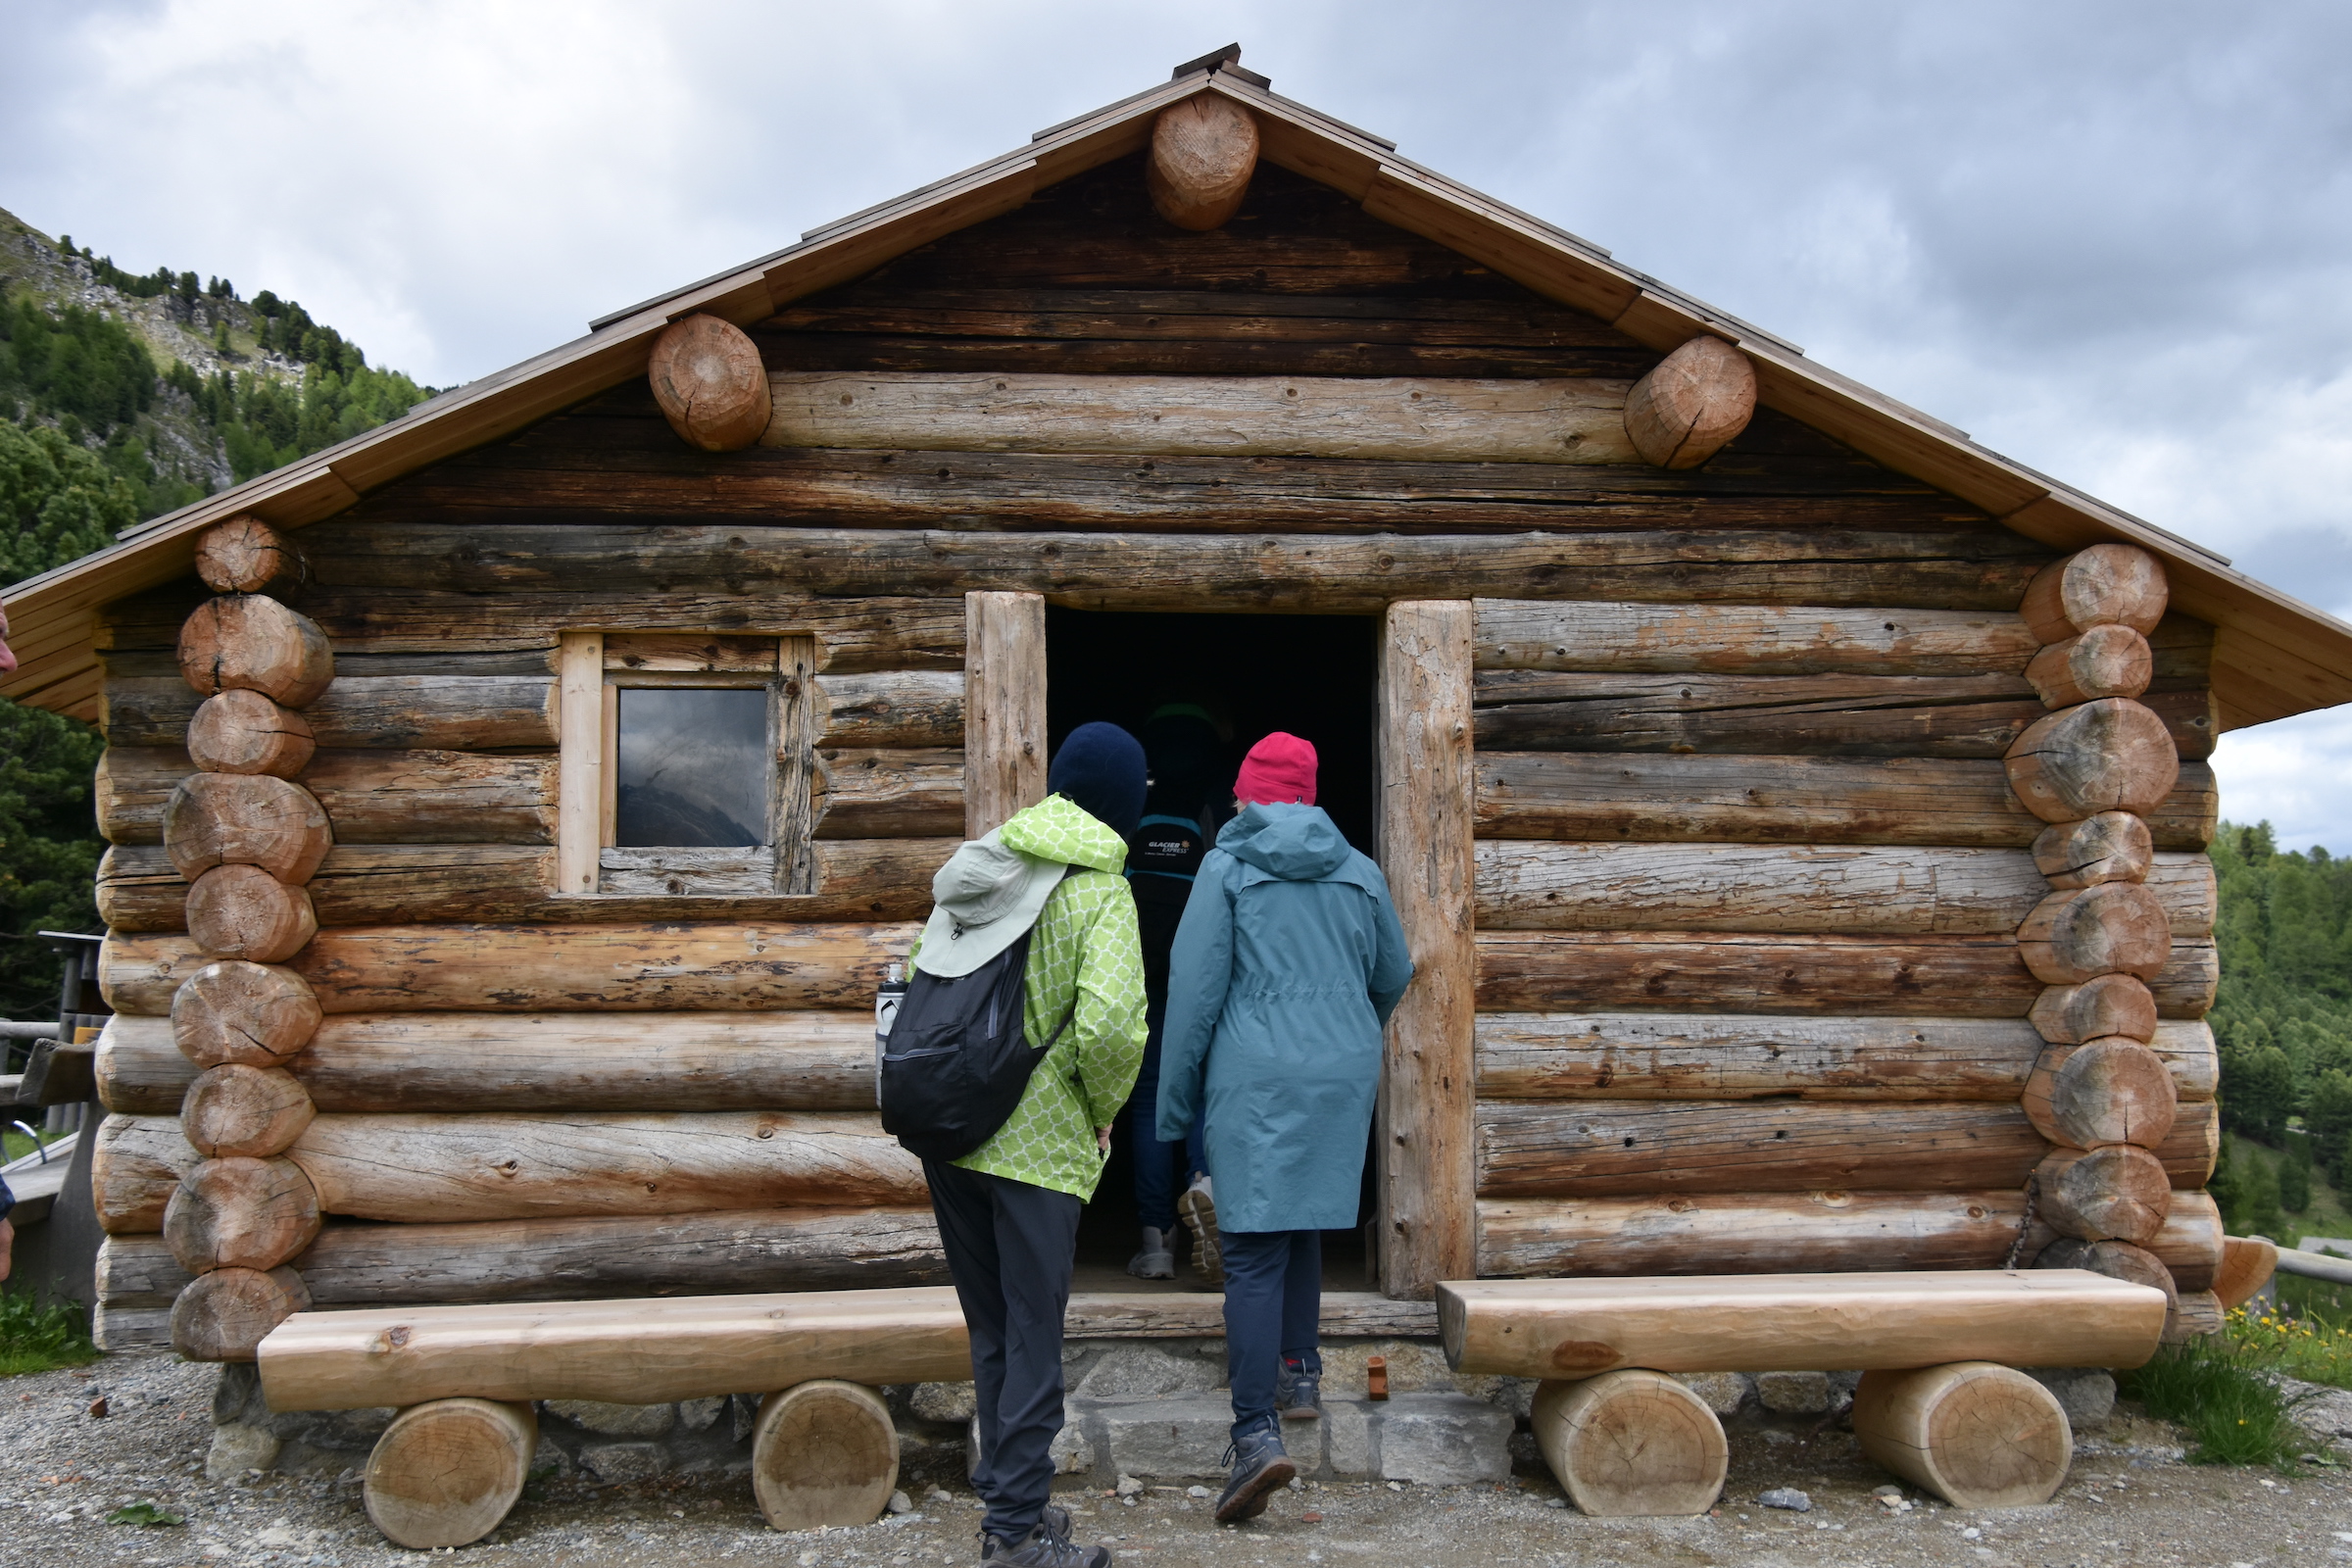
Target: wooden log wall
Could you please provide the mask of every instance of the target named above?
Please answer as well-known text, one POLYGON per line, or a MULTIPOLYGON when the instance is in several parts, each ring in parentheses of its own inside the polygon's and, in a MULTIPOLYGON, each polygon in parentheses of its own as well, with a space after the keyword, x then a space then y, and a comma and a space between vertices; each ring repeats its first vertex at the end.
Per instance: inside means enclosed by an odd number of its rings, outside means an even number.
MULTIPOLYGON (((1660 373, 1660 355, 1282 169, 1262 165, 1222 225, 1193 230, 1154 217, 1141 157, 1112 164, 753 326, 774 417, 707 431, 642 380, 407 478, 286 541, 220 538, 225 599, 180 583, 103 612, 109 1033, 98 1182, 119 1323, 225 1270, 173 1250, 236 1243, 241 1273, 205 1290, 249 1326, 302 1293, 330 1305, 933 1281, 937 1243, 865 1098, 864 1010, 953 842, 1036 783, 1042 756, 966 789, 967 726, 1043 731, 1043 697, 1014 668, 1040 600, 1072 608, 1384 614, 1398 601, 1472 601, 1464 691, 1475 936, 1453 935, 1466 991, 1423 1007, 1444 1045, 1400 1044, 1442 1098, 1478 1081, 1476 1114, 1441 1143, 1454 1191, 1405 1194, 1424 1228, 1395 1273, 1594 1271, 1596 1249, 1655 1272, 1880 1256, 1926 1268, 1997 1262, 2024 1221, 2022 1174, 2044 1156, 2028 1099, 2034 1018, 2111 1019, 2136 1004, 2180 1102, 2156 1159, 2185 1188, 2211 1132, 2211 890, 2197 858, 2214 823, 2207 629, 2175 617, 2148 625, 2145 689, 2132 651, 2017 616, 2049 553, 1971 508, 1743 400, 1737 349, 1702 342, 1660 373), (561 636, 582 630, 646 639, 808 639, 813 687, 808 892, 675 894, 650 858, 623 895, 557 892, 561 636), (2008 782, 2049 693, 2104 715, 2049 752, 2049 784, 2138 815, 2168 950, 2133 999, 2044 986, 2017 941, 2038 902, 2040 815, 2008 782), (2107 737, 2184 758, 2169 790, 2081 760, 2107 737), (225 807, 174 793, 191 773, 269 781, 225 807), (176 651, 193 616, 225 659, 184 666, 176 651), (1590 1186, 1544 1161, 1594 1147, 1590 1186), (204 878, 235 894, 194 922, 204 878)), ((2158 1255, 2201 1256, 2194 1205, 2174 1202, 2158 1255)))

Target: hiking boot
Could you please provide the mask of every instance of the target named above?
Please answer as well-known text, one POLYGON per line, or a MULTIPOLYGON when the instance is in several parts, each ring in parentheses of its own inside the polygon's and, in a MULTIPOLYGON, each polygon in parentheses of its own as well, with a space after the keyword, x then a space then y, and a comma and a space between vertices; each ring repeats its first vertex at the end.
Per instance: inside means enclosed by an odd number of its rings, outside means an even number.
POLYGON ((1278 1372, 1275 1406, 1285 1421, 1318 1419, 1323 1413, 1319 1394, 1320 1372, 1306 1372, 1302 1364, 1285 1358, 1278 1372))
POLYGON ((1178 1207, 1181 1218, 1194 1235, 1192 1265, 1210 1287, 1221 1287, 1224 1280, 1211 1179, 1202 1173, 1179 1196, 1178 1207))
POLYGON ((1264 1511, 1269 1494, 1286 1485, 1297 1475, 1297 1466, 1284 1449, 1277 1423, 1269 1420, 1235 1438, 1224 1456, 1230 1468, 1228 1481, 1214 1507, 1213 1516, 1217 1523, 1232 1523, 1253 1518, 1264 1511))
POLYGON ((1127 1265, 1127 1271, 1131 1276, 1143 1279, 1173 1279, 1176 1273, 1169 1233, 1151 1227, 1143 1227, 1141 1248, 1127 1265))
POLYGON ((1103 1545, 1079 1546, 1070 1540, 1071 1519, 1065 1509, 1049 1503, 1029 1535, 1018 1543, 1010 1543, 983 1532, 981 1561, 1004 1568, 1109 1568, 1115 1558, 1103 1545))

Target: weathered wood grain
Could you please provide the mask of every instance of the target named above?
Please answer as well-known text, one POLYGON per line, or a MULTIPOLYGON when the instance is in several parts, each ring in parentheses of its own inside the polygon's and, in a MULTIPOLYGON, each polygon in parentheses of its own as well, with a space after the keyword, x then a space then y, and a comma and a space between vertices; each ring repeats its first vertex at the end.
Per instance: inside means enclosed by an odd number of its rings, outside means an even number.
POLYGON ((414 1550, 454 1550, 489 1536, 522 1494, 537 1449, 537 1416, 533 1404, 461 1397, 427 1401, 402 1410, 378 1438, 364 1472, 362 1499, 368 1518, 392 1544, 414 1550))
POLYGON ((977 839, 1045 796, 1049 758, 1045 600, 1035 593, 976 592, 967 595, 967 743, 964 788, 964 838, 977 839))
POLYGON ((964 830, 966 757, 962 750, 904 750, 829 749, 818 753, 814 783, 815 835, 820 839, 960 838, 964 830))
POLYGON ((775 411, 761 443, 779 447, 1114 453, 1148 456, 1261 456, 1416 461, 1605 464, 1642 461, 1624 423, 1628 383, 1589 378, 1559 380, 1305 377, 1163 377, 1021 373, 772 371, 768 380, 775 411))
MULTIPOLYGON (((1998 763, 1970 760, 1481 751, 1477 758, 1477 823, 1481 838, 1943 845, 1989 848, 2030 846, 2044 824, 2018 801, 1998 763)), ((2218 797, 2209 767, 2184 763, 2178 788, 2146 817, 2157 846, 2173 850, 2201 850, 2218 822, 2218 797)))
POLYGON ((2144 1040, 2152 1038, 2159 1026, 2156 1001, 2146 982, 2129 974, 2101 975, 2077 986, 2051 987, 2035 1000, 2029 1018, 2045 1040, 2055 1044, 2081 1044, 2097 1038, 2120 1037, 2144 1040))
POLYGON ((1240 209, 1257 163, 1260 139, 1257 124, 1248 110, 1233 100, 1204 92, 1164 109, 1154 121, 1147 165, 1147 187, 1153 209, 1164 219, 1186 230, 1204 231, 1220 228, 1240 209))
MULTIPOLYGON (((319 747, 466 751, 550 748, 556 744, 553 677, 405 676, 337 679, 303 710, 319 747)), ((179 746, 199 700, 182 682, 152 677, 109 678, 103 690, 100 722, 111 746, 151 747, 179 746)))
POLYGON ((2140 1246, 2156 1236, 2167 1214, 2173 1182, 2162 1159, 2148 1150, 2118 1144, 2087 1150, 2058 1148, 2041 1160, 2035 1173, 2040 1213, 2063 1236, 2089 1241, 2117 1240, 2140 1246))
POLYGON ((1457 602, 1399 602, 1386 613, 1380 652, 1379 852, 1414 966, 1413 981, 1388 1023, 1378 1135, 1384 1150, 1378 1248, 1383 1292, 1391 1297, 1428 1299, 1441 1280, 1460 1278, 1475 1268, 1475 1221, 1470 1205, 1475 1155, 1471 1095, 1479 961, 1471 930, 1473 866, 1471 684, 1475 624, 1470 605, 1457 602))
POLYGON ((311 1301, 297 1272, 283 1266, 265 1271, 240 1267, 225 1267, 203 1274, 182 1292, 171 1310, 171 1348, 187 1360, 202 1362, 251 1362, 262 1340, 287 1318, 310 1307, 311 1301))
MULTIPOLYGON (((870 1005, 873 986, 889 961, 904 958, 918 931, 912 924, 768 924, 716 920, 606 925, 405 925, 325 929, 288 967, 311 984, 326 1013, 373 1011, 630 1011, 861 1008, 870 1005)), ((178 984, 210 961, 186 937, 116 935, 101 950, 101 989, 119 1012, 166 1014, 178 984)))
POLYGON ((2115 623, 2144 634, 2154 630, 2168 607, 2169 587, 2163 565, 2151 553, 2130 544, 2110 543, 2091 546, 2051 564, 2034 580, 2020 609, 2021 617, 2041 643, 2054 644, 2097 626, 2115 623))
POLYGON ((189 940, 201 951, 215 957, 275 963, 291 957, 309 942, 318 927, 308 889, 282 883, 259 867, 241 864, 217 865, 191 882, 184 902, 189 940))
POLYGON ((1978 532, 1763 529, 1622 531, 1576 537, 1235 535, 859 529, 604 521, 550 526, 422 520, 340 527, 335 554, 316 566, 327 589, 642 594, 648 582, 673 594, 924 597, 981 591, 1041 592, 1056 604, 1085 609, 1193 608, 1375 613, 1393 599, 1498 597, 2009 610, 2040 559, 2019 535, 2008 545, 1978 532))
POLYGON ((2146 639, 2128 626, 2102 625, 2042 649, 2027 667, 2026 676, 2048 707, 2056 709, 2104 698, 2133 698, 2146 690, 2152 677, 2152 656, 2146 639))
POLYGON ((2127 1039, 2113 1038, 2077 1046, 2046 1047, 2028 1083, 2021 1102, 2039 1133, 2053 1144, 2080 1149, 2122 1143, 2150 1148, 2161 1146, 2175 1124, 2178 1099, 2169 1067, 2150 1048, 2127 1039))
POLYGON ((182 780, 166 803, 163 835, 170 859, 182 876, 192 880, 217 865, 235 864, 255 866, 285 883, 298 884, 308 881, 333 842, 328 820, 318 800, 300 786, 269 775, 195 773, 182 780))
MULTIPOLYGON (((309 983, 289 969, 231 959, 207 963, 179 984, 169 1001, 169 1031, 174 1049, 198 1069, 234 1061, 259 1066, 277 1066, 308 1043, 323 1015, 309 983)), ((125 1030, 124 1043, 148 1037, 136 1013, 124 1013, 112 1025, 125 1030)))
POLYGON ((1650 930, 1871 934, 1984 934, 2013 931, 2048 892, 2031 857, 2014 850, 1843 846, 1659 845, 1490 840, 1476 846, 1476 920, 1481 930, 1650 930))
POLYGON ((320 1198, 304 1172, 286 1158, 208 1157, 184 1174, 166 1207, 162 1232, 180 1265, 196 1275, 225 1267, 270 1269, 285 1263, 309 1245, 320 1226, 320 1198))
POLYGON ((2013 613, 1826 607, 1576 603, 1493 599, 1478 601, 1478 668, 1607 672, 1755 674, 1860 674, 1889 676, 2022 675, 2038 645, 2013 613))
POLYGON ((1722 1494, 1730 1452, 1722 1423, 1694 1391, 1670 1376, 1644 1369, 1622 1368, 1583 1380, 1547 1380, 1538 1385, 1529 1415, 1538 1449, 1579 1512, 1599 1517, 1703 1516, 1722 1494))
MULTIPOLYGON (((552 842, 556 792, 555 758, 444 751, 333 750, 317 752, 292 776, 320 803, 338 844, 423 843, 545 844, 552 842)), ((193 769, 189 754, 172 747, 111 747, 102 761, 96 791, 101 832, 118 845, 162 843, 163 812, 172 788, 193 769)))
POLYGON ((827 1290, 936 1285, 948 1278, 935 1223, 928 1205, 839 1209, 768 1207, 691 1214, 373 1225, 329 1225, 295 1263, 321 1306, 438 1304, 712 1294, 778 1289, 827 1290))
POLYGON ((187 749, 192 762, 207 771, 233 774, 259 774, 290 779, 298 773, 316 751, 313 730, 298 710, 281 706, 257 691, 230 689, 204 700, 187 725, 187 749))
POLYGON ((2154 841, 2144 818, 2123 811, 2104 811, 2073 823, 2053 823, 2036 838, 2032 851, 2036 864, 2055 889, 2084 887, 2107 881, 2140 881, 2148 874, 2154 841))
POLYGON ((283 577, 300 577, 301 556, 274 528, 248 513, 213 525, 198 536, 195 548, 195 570, 206 586, 221 594, 255 594, 283 577))
POLYGON ((1859 1448, 1874 1462, 1959 1508, 2012 1508, 2046 1504, 2066 1480, 2074 1450, 2074 1437, 2065 1411, 2055 1394, 2032 1377, 1994 1361, 1979 1359, 1911 1370, 1876 1370, 1866 1373, 1854 1393, 1852 1417, 1859 1448))
POLYGON ((739 327, 717 317, 698 313, 670 323, 655 342, 648 367, 648 381, 673 430, 690 448, 723 454, 756 442, 770 419, 770 395, 758 347, 739 327))
POLYGON ((2001 1267, 2025 1215, 2023 1194, 2013 1190, 1952 1193, 1893 1192, 1713 1193, 1621 1198, 1484 1199, 1477 1204, 1481 1276, 1632 1276, 1759 1273, 1828 1273, 2001 1267))
POLYGON ((188 1088, 181 1110, 182 1127, 192 1146, 210 1157, 266 1157, 278 1154, 292 1145, 317 1111, 303 1085, 284 1069, 230 1063, 205 1069, 188 1088))
POLYGON ((2180 756, 2177 737, 2149 706, 2116 697, 2084 704, 2040 718, 2017 738, 2003 760, 2012 785, 2029 808, 2047 821, 2070 821, 2110 809, 2145 814, 2171 793, 2178 779, 2180 756))
POLYGON ((92 1202, 102 1228, 109 1234, 159 1234, 163 1231, 167 1207, 183 1175, 196 1168, 203 1158, 186 1141, 176 1115, 139 1116, 110 1114, 99 1124, 92 1152, 92 1202))
POLYGON ((817 682, 822 704, 817 715, 815 744, 825 747, 863 748, 956 748, 964 745, 964 677, 961 672, 894 671, 874 673, 819 676, 817 682))
POLYGON ((1810 1192, 1823 1190, 1986 1191, 2019 1188, 2046 1153, 2046 1146, 2017 1104, 1915 1102, 1881 1105, 1844 1102, 1591 1101, 1560 1104, 1491 1101, 1478 1103, 1478 1195, 1482 1198, 1639 1196, 1671 1193, 1810 1192))
POLYGON ((333 659, 327 640, 316 623, 274 599, 259 595, 229 595, 200 603, 183 627, 178 642, 178 662, 186 684, 205 697, 229 689, 252 689, 289 708, 304 709, 324 690, 333 677, 333 659))
POLYGON ((2152 981, 2170 961, 2173 939, 2165 904, 2148 885, 2105 882, 2088 888, 2055 891, 2039 902, 2018 930, 2020 955, 2037 978, 2049 985, 2075 986, 2102 974, 2122 972, 2152 981))
POLYGON ((1733 343, 1702 333, 1674 350, 1628 390, 1624 417, 1627 434, 1643 461, 1665 469, 1699 467, 1744 429, 1755 409, 1757 389, 1754 368, 1733 343))
POLYGON ((329 1114, 317 1117, 287 1155, 310 1177, 327 1213, 397 1222, 441 1222, 619 1214, 652 1215, 768 1206, 911 1206, 928 1200, 919 1161, 885 1135, 872 1114, 733 1111, 699 1113, 619 1113, 329 1114))

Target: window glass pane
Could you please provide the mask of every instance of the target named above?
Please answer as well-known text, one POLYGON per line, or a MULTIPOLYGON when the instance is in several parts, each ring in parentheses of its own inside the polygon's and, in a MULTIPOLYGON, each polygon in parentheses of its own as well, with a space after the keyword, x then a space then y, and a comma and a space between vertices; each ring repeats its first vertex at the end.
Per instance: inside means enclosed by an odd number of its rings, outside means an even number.
POLYGON ((771 765, 768 739, 768 693, 763 689, 623 688, 619 691, 615 836, 619 847, 749 847, 766 843, 771 765))

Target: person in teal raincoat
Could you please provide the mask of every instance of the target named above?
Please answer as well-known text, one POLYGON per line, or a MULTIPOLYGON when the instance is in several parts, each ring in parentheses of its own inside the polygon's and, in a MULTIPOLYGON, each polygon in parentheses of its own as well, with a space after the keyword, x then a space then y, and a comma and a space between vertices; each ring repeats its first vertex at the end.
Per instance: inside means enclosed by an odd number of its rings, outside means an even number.
POLYGON ((1206 1154, 1226 1277, 1225 1313, 1234 1421, 1231 1476, 1214 1511, 1219 1522, 1253 1517, 1296 1471, 1281 1446, 1280 1419, 1319 1415, 1320 1231, 1353 1228, 1383 1055, 1383 1027, 1413 975, 1402 932, 1380 868, 1349 846, 1315 801, 1316 756, 1309 742, 1276 732, 1251 749, 1234 788, 1242 813, 1224 827, 1200 867, 1174 943, 1156 1116, 1161 1139, 1179 1138, 1204 1110, 1206 1154))

